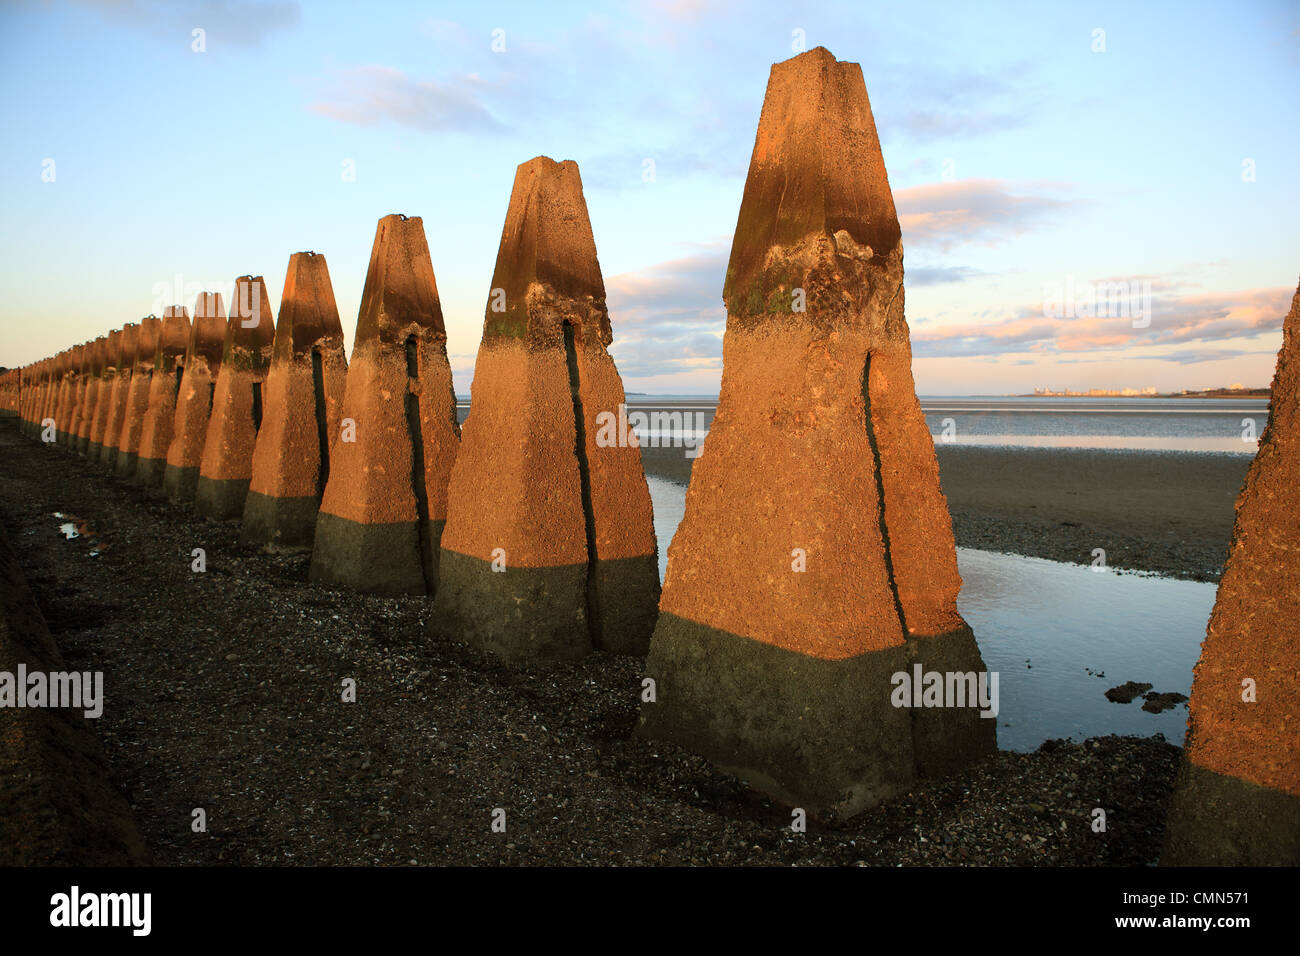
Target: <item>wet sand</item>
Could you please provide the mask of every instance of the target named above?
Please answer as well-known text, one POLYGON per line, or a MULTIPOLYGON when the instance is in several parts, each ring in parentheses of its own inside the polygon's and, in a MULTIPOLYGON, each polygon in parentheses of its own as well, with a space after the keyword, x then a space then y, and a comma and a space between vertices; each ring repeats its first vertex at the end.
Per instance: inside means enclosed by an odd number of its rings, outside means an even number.
MULTIPOLYGON (((1093 549, 1103 549, 1108 566, 1203 581, 1218 581, 1231 535, 1235 502, 1251 459, 1247 456, 1205 453, 945 446, 937 446, 942 487, 949 503, 957 545, 1082 564, 1094 563, 1093 549)), ((683 484, 689 483, 691 461, 680 448, 642 448, 647 473, 683 484)))

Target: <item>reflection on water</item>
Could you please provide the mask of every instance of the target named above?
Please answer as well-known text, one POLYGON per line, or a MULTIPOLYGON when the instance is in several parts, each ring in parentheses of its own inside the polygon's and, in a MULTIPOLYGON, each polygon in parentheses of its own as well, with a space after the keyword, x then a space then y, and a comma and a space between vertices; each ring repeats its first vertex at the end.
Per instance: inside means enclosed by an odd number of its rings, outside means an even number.
MULTIPOLYGON (((958 607, 975 632, 986 667, 1000 673, 999 747, 1028 752, 1049 738, 1082 738, 1112 733, 1144 735, 1162 733, 1171 743, 1182 744, 1188 711, 1182 704, 1160 715, 1142 711, 1140 698, 1127 705, 1108 702, 1103 691, 1130 680, 1152 683, 1156 692, 1190 693, 1192 674, 1215 595, 1215 585, 1105 570, 1026 557, 958 548, 958 562, 963 581, 958 607)), ((684 511, 685 487, 649 476, 662 578, 667 562, 668 546, 684 511)))
POLYGON ((963 581, 958 608, 975 632, 986 666, 1000 673, 1001 711, 997 722, 1000 748, 1032 751, 1046 738, 1066 737, 1081 738, 1110 733, 1149 735, 1160 731, 1173 743, 1182 744, 1188 715, 1184 704, 1158 715, 1141 710, 1141 699, 1125 705, 1107 702, 1103 691, 1129 680, 1153 683, 1153 691, 1190 693, 1192 674, 1215 597, 1216 585, 1106 570, 1039 559, 958 548, 958 562, 963 581))
POLYGON ((66 540, 85 538, 91 540, 92 546, 87 555, 97 557, 108 547, 99 543, 94 532, 90 530, 86 522, 75 515, 58 512, 53 512, 52 516, 58 519, 68 519, 59 524, 59 530, 66 540))

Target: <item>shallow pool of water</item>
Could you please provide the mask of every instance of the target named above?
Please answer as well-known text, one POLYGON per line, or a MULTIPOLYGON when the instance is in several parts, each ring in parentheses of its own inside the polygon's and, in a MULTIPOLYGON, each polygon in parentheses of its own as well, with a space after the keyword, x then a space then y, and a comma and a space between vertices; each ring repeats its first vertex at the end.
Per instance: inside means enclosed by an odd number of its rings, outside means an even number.
MULTIPOLYGON (((1128 704, 1114 704, 1104 697, 1105 690, 1130 680, 1151 683, 1155 692, 1189 693, 1192 675, 1215 596, 1215 585, 983 551, 958 548, 958 561, 964 584, 957 605, 976 635, 986 667, 999 673, 998 741, 1001 749, 1034 750, 1046 739, 1072 737, 1076 740, 1109 733, 1147 735, 1161 733, 1174 744, 1182 744, 1188 712, 1183 704, 1158 715, 1141 710, 1141 697, 1128 704)), ((658 542, 661 580, 667 563, 667 548, 684 512, 685 487, 649 476, 658 542)))

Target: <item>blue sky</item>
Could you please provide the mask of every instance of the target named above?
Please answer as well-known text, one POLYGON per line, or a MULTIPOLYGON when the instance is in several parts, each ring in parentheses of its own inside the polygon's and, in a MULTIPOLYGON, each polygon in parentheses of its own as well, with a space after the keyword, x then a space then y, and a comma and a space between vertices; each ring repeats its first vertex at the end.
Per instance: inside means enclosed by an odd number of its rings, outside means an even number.
POLYGON ((376 221, 394 211, 423 217, 444 310, 458 390, 467 392, 515 166, 538 154, 579 162, 608 293, 616 358, 629 390, 715 393, 721 369, 722 281, 769 68, 804 44, 862 64, 903 229, 916 378, 922 394, 1025 392, 1036 387, 1267 385, 1299 269, 1300 9, 1289 3, 1194 4, 732 3, 697 0, 600 4, 54 0, 0 4, 1 118, 0 366, 33 361, 179 300, 192 307, 192 288, 262 273, 276 305, 291 252, 324 252, 350 343, 376 221), (1055 314, 1045 301, 1069 284, 1123 281, 1150 292, 1150 325, 1136 329, 1128 317, 1055 314))

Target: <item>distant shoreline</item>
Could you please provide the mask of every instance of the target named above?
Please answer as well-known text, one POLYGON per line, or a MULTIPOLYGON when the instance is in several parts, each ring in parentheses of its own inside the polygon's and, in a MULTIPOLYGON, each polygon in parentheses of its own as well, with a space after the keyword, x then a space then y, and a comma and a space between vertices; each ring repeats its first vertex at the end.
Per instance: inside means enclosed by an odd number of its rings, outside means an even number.
POLYGON ((1182 398, 1195 399, 1271 399, 1271 388, 1258 389, 1214 389, 1205 391, 1145 394, 1124 394, 1108 391, 1094 394, 1074 392, 1019 394, 1003 396, 1009 398, 1052 399, 1059 398, 1114 398, 1137 399, 1178 399, 1182 398))

